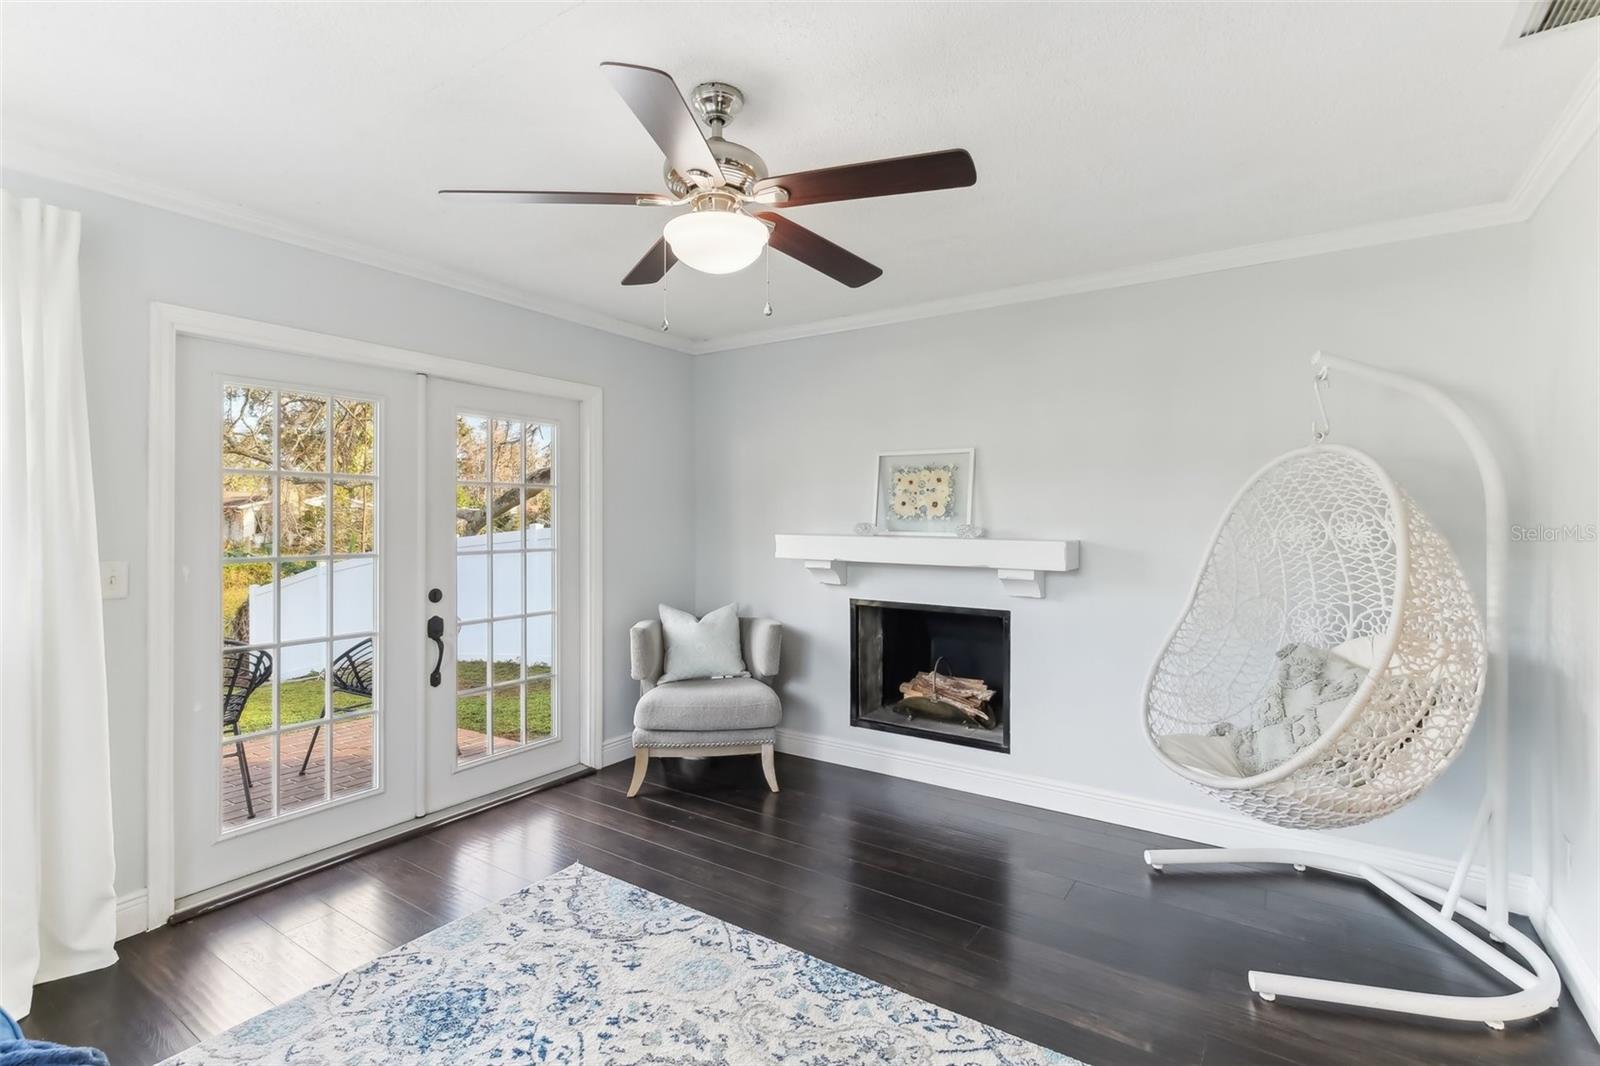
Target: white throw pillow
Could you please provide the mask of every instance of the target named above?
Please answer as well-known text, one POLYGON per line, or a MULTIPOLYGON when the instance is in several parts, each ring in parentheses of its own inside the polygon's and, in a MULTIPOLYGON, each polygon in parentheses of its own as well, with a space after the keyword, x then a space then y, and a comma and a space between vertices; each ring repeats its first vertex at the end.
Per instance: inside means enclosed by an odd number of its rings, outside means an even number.
POLYGON ((663 630, 665 653, 664 671, 660 681, 664 683, 693 679, 738 676, 748 676, 741 652, 740 627, 736 604, 731 603, 710 612, 698 621, 693 614, 664 605, 658 607, 663 630))
POLYGON ((1324 732, 1336 722, 1368 672, 1365 668, 1328 651, 1308 644, 1289 643, 1279 650, 1272 680, 1261 703, 1255 708, 1250 722, 1239 728, 1224 724, 1215 734, 1229 736, 1244 777, 1272 770, 1319 741, 1324 732))
POLYGON ((1330 655, 1338 657, 1366 671, 1370 671, 1376 658, 1375 649, 1376 637, 1352 637, 1331 650, 1330 655))
POLYGON ((1189 734, 1173 734, 1157 738, 1157 744, 1163 753, 1183 766, 1219 777, 1247 777, 1239 764, 1229 738, 1224 736, 1189 734))

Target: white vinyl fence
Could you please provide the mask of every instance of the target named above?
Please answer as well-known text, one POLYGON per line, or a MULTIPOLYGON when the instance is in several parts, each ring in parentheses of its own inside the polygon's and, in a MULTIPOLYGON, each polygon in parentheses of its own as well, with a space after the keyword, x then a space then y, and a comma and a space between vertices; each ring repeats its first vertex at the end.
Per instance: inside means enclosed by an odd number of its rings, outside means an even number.
MULTIPOLYGON (((333 634, 368 633, 375 630, 375 578, 377 562, 374 558, 353 558, 321 564, 281 580, 282 632, 276 639, 286 643, 307 639, 325 639, 328 635, 328 612, 331 601, 333 634)), ((462 619, 489 618, 490 555, 486 553, 487 535, 457 539, 457 614, 462 619)), ((249 643, 271 644, 274 640, 275 605, 270 583, 249 588, 249 643)), ((324 644, 282 647, 275 668, 280 679, 290 679, 326 669, 324 644)), ((528 612, 552 608, 552 565, 543 565, 549 556, 529 555, 523 578, 528 612)), ((487 626, 468 626, 459 632, 457 660, 487 660, 487 626)), ((494 550, 513 557, 520 545, 520 532, 494 533, 494 550)), ((529 530, 529 549, 551 547, 551 531, 545 527, 529 530)), ((352 642, 337 640, 333 655, 341 654, 352 642)))

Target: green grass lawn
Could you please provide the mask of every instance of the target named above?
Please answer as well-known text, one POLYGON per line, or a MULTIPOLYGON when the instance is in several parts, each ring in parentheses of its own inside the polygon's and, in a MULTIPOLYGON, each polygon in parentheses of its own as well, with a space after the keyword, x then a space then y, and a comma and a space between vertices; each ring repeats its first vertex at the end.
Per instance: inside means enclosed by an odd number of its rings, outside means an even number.
MULTIPOLYGON (((279 690, 281 724, 285 727, 318 720, 323 714, 324 682, 319 676, 281 683, 279 690)), ((551 735, 551 682, 531 681, 528 686, 527 732, 530 739, 551 735)), ((493 691, 495 734, 503 739, 519 739, 519 688, 513 685, 493 691)), ((271 688, 265 685, 253 693, 247 702, 239 724, 242 733, 260 732, 271 727, 271 688)), ((457 698, 457 728, 481 733, 485 731, 486 697, 480 695, 457 698)), ((457 663, 458 688, 478 687, 484 684, 488 665, 482 661, 457 663)), ((335 690, 333 697, 335 712, 365 708, 370 702, 367 698, 335 690)), ((496 682, 516 676, 515 664, 497 663, 495 671, 496 682)), ((542 664, 534 664, 534 672, 548 669, 542 664)))
MULTIPOLYGON (((528 685, 527 734, 530 740, 551 734, 551 696, 550 681, 532 681, 528 685)), ((493 690, 494 731, 497 737, 515 741, 519 739, 519 687, 510 687, 493 690)), ((460 729, 481 733, 485 731, 486 699, 484 694, 457 698, 457 725, 460 729)))
MULTIPOLYGON (((321 677, 310 677, 283 683, 280 687, 280 714, 282 725, 287 726, 315 721, 323 716, 324 683, 321 677)), ((263 685, 254 692, 246 703, 239 725, 242 733, 257 732, 271 727, 271 686, 263 685)), ((365 708, 371 701, 367 698, 335 690, 333 697, 335 712, 365 708)))

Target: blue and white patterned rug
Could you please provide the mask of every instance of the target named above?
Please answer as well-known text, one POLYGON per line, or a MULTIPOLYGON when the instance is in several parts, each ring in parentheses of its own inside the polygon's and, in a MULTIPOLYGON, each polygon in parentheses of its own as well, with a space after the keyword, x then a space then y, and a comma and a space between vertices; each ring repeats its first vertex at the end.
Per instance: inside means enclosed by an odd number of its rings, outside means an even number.
POLYGON ((461 918, 166 1061, 167 1066, 232 1063, 346 1066, 401 1063, 508 1064, 727 1066, 786 1063, 808 1066, 1084 1066, 1078 1062, 601 873, 575 864, 473 915, 461 918))

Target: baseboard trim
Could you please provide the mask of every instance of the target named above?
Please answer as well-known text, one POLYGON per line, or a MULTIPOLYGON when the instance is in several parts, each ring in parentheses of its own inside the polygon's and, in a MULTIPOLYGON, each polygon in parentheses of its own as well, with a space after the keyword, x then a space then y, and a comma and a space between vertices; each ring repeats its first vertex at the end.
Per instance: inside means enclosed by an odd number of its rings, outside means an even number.
POLYGON ((1569 992, 1595 1036, 1600 1041, 1600 975, 1586 957, 1580 945, 1555 909, 1551 907, 1541 891, 1538 903, 1538 916, 1534 923, 1546 948, 1561 974, 1564 989, 1569 992))
POLYGON ((601 754, 601 768, 623 761, 631 759, 633 755, 631 732, 622 735, 606 739, 602 745, 601 754))
MULTIPOLYGON (((977 767, 929 755, 890 751, 877 746, 780 728, 777 747, 783 752, 1138 829, 1224 847, 1283 847, 1315 850, 1441 883, 1449 883, 1456 860, 1352 840, 1332 833, 1280 829, 1217 810, 1185 806, 1008 770, 977 767)), ((1534 913, 1540 896, 1531 878, 1513 874, 1509 886, 1509 906, 1519 914, 1534 913)), ((1476 901, 1484 900, 1487 879, 1483 867, 1473 867, 1463 894, 1476 901)))
POLYGON ((120 941, 146 931, 148 927, 148 892, 143 889, 117 897, 116 909, 116 925, 115 940, 120 941))

